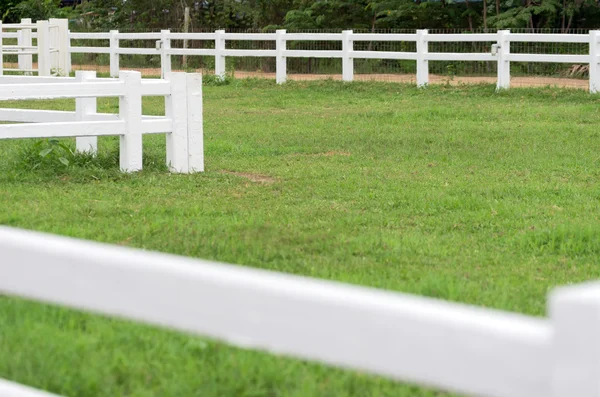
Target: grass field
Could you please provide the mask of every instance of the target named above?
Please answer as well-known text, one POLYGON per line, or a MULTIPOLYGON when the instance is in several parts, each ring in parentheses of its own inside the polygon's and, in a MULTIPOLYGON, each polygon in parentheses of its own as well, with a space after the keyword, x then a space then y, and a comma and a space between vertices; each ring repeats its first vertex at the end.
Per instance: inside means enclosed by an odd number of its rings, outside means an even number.
MULTIPOLYGON (((496 95, 493 86, 433 87, 423 90, 400 84, 316 82, 292 83, 280 87, 271 82, 234 80, 229 85, 205 87, 206 174, 169 175, 164 168, 164 136, 145 137, 145 171, 132 175, 118 174, 117 139, 102 138, 99 158, 73 157, 65 167, 53 153, 42 159, 38 153, 49 144, 26 141, 0 141, 0 224, 197 257, 395 290, 536 315, 544 315, 546 294, 551 287, 600 276, 600 157, 599 150, 600 97, 577 91, 550 89, 516 89, 496 95)), ((440 393, 321 365, 232 348, 219 343, 131 323, 5 297, 0 299, 0 376, 72 397, 113 396, 243 396, 247 397, 316 396, 434 396, 440 393)), ((145 101, 146 114, 161 114, 162 103, 156 99, 145 101)), ((71 100, 37 103, 46 108, 73 109, 71 100)), ((116 101, 101 100, 101 111, 116 112, 116 101)), ((1 104, 12 107, 31 104, 1 104)))

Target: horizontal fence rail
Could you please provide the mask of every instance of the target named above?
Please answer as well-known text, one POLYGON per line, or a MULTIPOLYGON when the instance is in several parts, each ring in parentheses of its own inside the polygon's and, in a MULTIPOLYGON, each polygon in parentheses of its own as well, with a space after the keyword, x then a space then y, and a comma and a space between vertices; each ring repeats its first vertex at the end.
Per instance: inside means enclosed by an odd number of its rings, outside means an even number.
POLYGON ((407 60, 416 62, 416 84, 423 87, 429 83, 429 61, 497 62, 497 89, 510 88, 510 62, 560 63, 583 64, 589 65, 589 88, 591 93, 596 93, 600 84, 600 74, 598 67, 600 52, 598 31, 591 31, 587 34, 534 34, 512 33, 506 29, 495 33, 473 34, 431 34, 426 30, 419 30, 412 34, 355 33, 351 30, 340 33, 288 33, 284 30, 279 30, 275 33, 227 33, 221 29, 213 33, 174 33, 164 30, 159 33, 121 33, 114 31, 108 33, 70 33, 70 40, 87 39, 109 40, 109 47, 90 47, 70 45, 70 53, 93 53, 110 54, 110 75, 119 76, 119 55, 158 55, 161 60, 161 72, 163 76, 172 70, 171 56, 210 56, 215 58, 215 74, 222 77, 226 76, 226 57, 267 57, 276 59, 276 81, 281 84, 287 80, 287 58, 326 58, 342 60, 342 80, 351 82, 354 78, 354 59, 407 60), (511 53, 511 43, 588 43, 589 52, 580 54, 539 54, 511 53), (489 52, 429 52, 429 44, 440 42, 489 43, 489 52), (355 50, 354 42, 401 42, 414 43, 416 51, 375 51, 355 50), (309 42, 341 42, 342 50, 305 50, 288 48, 288 43, 309 42), (226 43, 233 41, 248 41, 273 42, 275 49, 228 49, 226 43), (120 46, 120 40, 149 40, 157 40, 155 48, 129 48, 120 46), (211 48, 172 48, 173 40, 195 41, 208 41, 211 48))
POLYGON ((76 137, 76 151, 97 153, 97 136, 120 136, 120 166, 123 171, 130 172, 142 170, 142 134, 167 133, 167 163, 172 171, 181 173, 200 172, 204 171, 201 74, 169 73, 165 80, 142 80, 140 72, 123 72, 118 79, 97 79, 95 72, 78 72, 75 78, 27 76, 0 76, 0 101, 13 100, 76 98, 76 108, 75 112, 29 109, 12 109, 0 108, 0 120, 27 124, 0 124, 0 139, 46 138, 55 137, 76 137), (163 116, 142 116, 142 100, 143 96, 164 96, 167 114, 163 116), (96 100, 100 97, 119 97, 119 114, 108 114, 98 113, 96 100))
POLYGON ((425 298, 265 271, 48 235, 0 226, 0 251, 4 254, 0 267, 0 292, 7 294, 139 321, 214 338, 245 348, 254 348, 386 376, 393 379, 412 382, 475 396, 506 397, 597 397, 598 334, 600 325, 596 320, 600 307, 600 283, 558 289, 550 296, 550 318, 543 319, 425 298))

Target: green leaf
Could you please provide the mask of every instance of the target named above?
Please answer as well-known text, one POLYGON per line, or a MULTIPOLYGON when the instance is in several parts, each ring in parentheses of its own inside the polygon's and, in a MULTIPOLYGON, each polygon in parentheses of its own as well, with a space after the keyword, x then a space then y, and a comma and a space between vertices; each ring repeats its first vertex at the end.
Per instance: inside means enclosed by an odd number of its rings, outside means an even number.
POLYGON ((54 148, 47 148, 39 152, 39 154, 41 157, 45 157, 54 150, 52 149, 54 148))
POLYGON ((66 166, 69 166, 69 162, 66 158, 62 157, 59 157, 59 161, 66 166))

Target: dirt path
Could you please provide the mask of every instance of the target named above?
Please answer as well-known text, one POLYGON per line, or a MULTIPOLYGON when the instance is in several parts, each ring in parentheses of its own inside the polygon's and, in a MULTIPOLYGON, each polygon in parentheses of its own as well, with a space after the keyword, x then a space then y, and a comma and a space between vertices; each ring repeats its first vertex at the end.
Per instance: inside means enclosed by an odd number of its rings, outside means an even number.
MULTIPOLYGON (((577 79, 550 77, 511 77, 511 86, 518 87, 530 87, 549 86, 588 89, 589 83, 587 79, 577 79)), ((496 78, 480 76, 475 77, 467 76, 457 76, 450 80, 448 76, 430 74, 429 78, 430 84, 444 84, 448 83, 452 85, 469 84, 478 84, 483 83, 492 84, 496 84, 496 78)), ((412 74, 358 74, 354 76, 356 81, 373 81, 414 83, 416 80, 416 76, 412 74)), ((326 79, 341 80, 341 74, 289 74, 287 79, 297 81, 326 79)), ((275 79, 275 73, 235 71, 233 77, 240 78, 258 78, 275 79)), ((103 73, 109 73, 109 66, 105 65, 73 65, 73 70, 93 70, 103 73)), ((160 69, 156 68, 126 68, 124 67, 120 70, 140 70, 144 76, 155 76, 160 75, 160 69)), ((8 64, 4 66, 8 68, 16 68, 18 65, 8 64)), ((195 71, 202 72, 202 68, 195 71)), ((213 73, 210 69, 207 73, 213 73)))

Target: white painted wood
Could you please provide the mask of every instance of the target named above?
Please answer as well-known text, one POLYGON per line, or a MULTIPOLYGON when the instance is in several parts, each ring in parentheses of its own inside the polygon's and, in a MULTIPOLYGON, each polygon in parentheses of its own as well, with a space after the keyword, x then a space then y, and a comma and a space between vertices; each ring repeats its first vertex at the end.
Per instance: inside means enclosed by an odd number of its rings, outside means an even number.
POLYGON ((476 396, 503 397, 547 397, 551 395, 550 387, 552 330, 547 320, 431 299, 199 260, 143 251, 0 227, 0 252, 4 253, 0 266, 0 289, 3 293, 136 320, 219 339, 241 347, 254 348, 378 374, 399 380, 413 382, 476 396))
POLYGON ((216 36, 215 37, 215 33, 177 33, 171 32, 170 35, 171 40, 214 40, 216 36))
POLYGON ((4 48, 3 40, 4 36, 3 29, 3 25, 1 19, 0 21, 0 75, 1 77, 4 73, 4 53, 3 46, 4 48))
POLYGON ((68 36, 72 39, 90 39, 107 40, 111 38, 111 36, 110 32, 106 33, 99 32, 99 33, 76 32, 70 32, 68 36))
POLYGON ((50 36, 49 21, 37 21, 37 31, 38 61, 38 76, 50 76, 51 74, 50 40, 50 36))
POLYGON ((497 90, 510 89, 510 62, 509 58, 510 54, 510 35, 511 35, 509 30, 501 30, 497 32, 498 37, 497 41, 498 51, 497 56, 498 60, 497 69, 498 78, 497 83, 497 90))
POLYGON ((539 62, 562 63, 589 63, 590 59, 588 54, 584 55, 548 54, 510 54, 505 57, 510 61, 521 62, 539 62))
POLYGON ((111 30, 109 33, 109 43, 110 47, 109 49, 110 77, 119 77, 120 64, 119 63, 119 46, 120 44, 118 36, 118 30, 111 30))
POLYGON ((353 34, 353 30, 344 30, 342 33, 342 54, 343 52, 342 61, 342 80, 348 82, 353 81, 354 75, 354 62, 353 55, 354 49, 353 34))
POLYGON ((594 94, 600 92, 600 31, 594 30, 589 32, 589 55, 590 59, 589 68, 589 89, 590 93, 594 94))
POLYGON ((101 83, 95 82, 91 83, 65 84, 59 82, 57 83, 48 83, 24 85, 12 84, 0 85, 0 100, 48 99, 67 98, 102 97, 113 97, 125 94, 125 87, 122 82, 106 82, 101 83))
POLYGON ((60 75, 59 70, 59 59, 58 52, 59 40, 58 36, 59 32, 58 33, 58 28, 52 19, 48 21, 49 23, 49 31, 50 53, 50 65, 51 75, 56 76, 60 75))
POLYGON ((353 41, 376 41, 380 42, 401 41, 417 41, 416 34, 389 34, 371 33, 367 34, 361 33, 353 33, 353 41))
POLYGON ((60 396, 43 391, 22 385, 4 380, 0 378, 0 397, 58 397, 60 396))
MULTIPOLYGON (((32 40, 32 32, 31 28, 23 28, 18 31, 18 45, 24 48, 32 48, 37 49, 37 47, 33 47, 32 40)), ((24 70, 33 70, 33 59, 32 55, 28 54, 22 54, 24 55, 19 55, 18 60, 19 69, 24 70)), ((31 18, 25 18, 20 21, 24 25, 32 25, 31 18)), ((25 75, 31 75, 31 72, 25 72, 25 75)))
POLYGON ((69 51, 68 49, 70 45, 69 42, 70 42, 68 32, 68 19, 50 19, 49 22, 57 26, 55 30, 55 36, 56 44, 55 48, 57 48, 58 52, 56 56, 57 60, 57 68, 59 75, 68 76, 71 70, 71 65, 69 51))
POLYGON ((496 57, 488 53, 428 53, 425 55, 425 59, 435 61, 441 60, 452 61, 496 61, 496 57))
POLYGON ((42 110, 22 109, 10 109, 0 108, 0 121, 11 122, 49 123, 50 122, 72 122, 76 121, 75 112, 42 110))
POLYGON ((286 30, 276 30, 276 84, 284 84, 287 80, 287 60, 284 54, 287 48, 286 37, 286 30))
POLYGON ((87 53, 106 54, 112 54, 116 53, 115 51, 111 51, 111 47, 70 47, 69 51, 71 52, 69 53, 87 53))
POLYGON ((0 139, 35 138, 70 137, 85 136, 103 136, 120 135, 125 133, 125 123, 122 121, 88 121, 84 122, 66 122, 44 123, 20 124, 0 124, 0 139))
POLYGON ((203 124, 203 107, 202 74, 186 74, 187 84, 187 124, 188 130, 187 134, 188 138, 188 172, 192 173, 197 172, 204 172, 204 147, 203 124))
POLYGON ((413 60, 417 60, 417 52, 404 52, 382 51, 354 51, 352 55, 354 59, 390 59, 413 60))
POLYGON ((223 56, 246 57, 273 57, 277 56, 277 50, 242 50, 230 49, 226 49, 220 52, 223 56))
POLYGON ((564 287, 556 290, 550 295, 549 312, 553 330, 553 342, 552 347, 554 368, 552 374, 552 392, 549 397, 600 397, 600 341, 598 337, 600 333, 600 283, 594 282, 578 286, 564 287))
POLYGON ((546 42, 569 43, 588 43, 588 35, 578 34, 531 34, 515 33, 511 33, 508 39, 512 42, 546 42))
POLYGON ((223 79, 225 78, 226 74, 225 56, 222 54, 225 50, 226 46, 224 37, 225 31, 223 30, 217 30, 215 33, 215 75, 223 79))
POLYGON ((161 33, 156 32, 158 33, 118 33, 117 36, 118 39, 129 40, 160 40, 161 38, 161 33))
POLYGON ((151 116, 142 116, 141 129, 142 127, 142 133, 147 134, 151 134, 168 133, 172 132, 173 126, 173 121, 169 118, 150 119, 151 116))
POLYGON ((429 81, 429 70, 427 57, 428 49, 428 40, 427 42, 428 30, 417 30, 416 53, 417 58, 416 61, 417 65, 416 70, 416 78, 418 87, 424 87, 428 85, 429 81))
POLYGON ((143 96, 164 96, 170 94, 170 85, 168 81, 163 80, 147 79, 143 79, 142 82, 142 88, 141 86, 143 96))
POLYGON ((142 112, 141 79, 141 73, 132 71, 121 71, 119 78, 125 87, 125 94, 119 97, 119 111, 120 119, 124 122, 125 132, 120 138, 120 167, 123 172, 134 172, 142 169, 142 112))
MULTIPOLYGON (((320 50, 316 51, 302 50, 287 50, 282 54, 287 57, 298 57, 303 58, 307 57, 316 58, 342 58, 343 52, 341 51, 330 51, 320 50)), ((286 39, 290 42, 289 38, 286 39)))
POLYGON ((342 37, 341 33, 287 33, 287 40, 290 41, 294 40, 299 41, 341 41, 342 37))
POLYGON ((171 56, 169 52, 171 48, 171 42, 169 37, 170 31, 168 30, 161 30, 161 77, 164 78, 167 74, 171 73, 172 66, 171 63, 171 56))
POLYGON ((176 55, 195 56, 193 55, 200 56, 214 56, 215 54, 215 50, 213 49, 188 49, 172 48, 168 51, 170 55, 176 55))
MULTIPOLYGON (((97 97, 90 97, 88 98, 76 98, 76 121, 84 121, 89 120, 89 116, 97 113, 97 97)), ((80 153, 88 152, 92 154, 97 154, 98 142, 98 138, 94 135, 89 137, 76 137, 76 151, 80 153)), ((96 72, 92 71, 76 71, 76 80, 79 82, 85 82, 96 78, 96 72)))
POLYGON ((496 34, 487 33, 489 34, 428 34, 427 39, 430 42, 496 42, 497 38, 496 34))
MULTIPOLYGON (((73 77, 62 77, 40 76, 17 76, 5 75, 0 77, 0 85, 9 84, 54 84, 59 83, 64 84, 71 83, 75 83, 76 79, 73 77)), ((108 79, 102 79, 108 81, 108 79)))
POLYGON ((222 36, 227 40, 242 41, 270 41, 277 40, 277 33, 226 33, 222 36))
POLYGON ((171 86, 171 94, 165 98, 165 105, 166 117, 172 119, 172 132, 166 135, 166 158, 167 164, 171 172, 185 173, 189 172, 188 144, 187 89, 186 85, 187 81, 185 73, 171 73, 167 76, 171 86))

